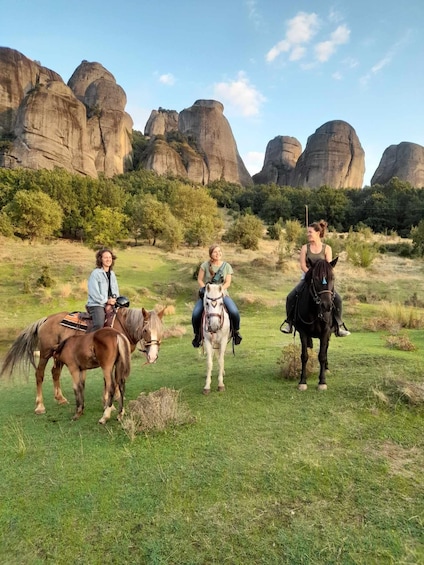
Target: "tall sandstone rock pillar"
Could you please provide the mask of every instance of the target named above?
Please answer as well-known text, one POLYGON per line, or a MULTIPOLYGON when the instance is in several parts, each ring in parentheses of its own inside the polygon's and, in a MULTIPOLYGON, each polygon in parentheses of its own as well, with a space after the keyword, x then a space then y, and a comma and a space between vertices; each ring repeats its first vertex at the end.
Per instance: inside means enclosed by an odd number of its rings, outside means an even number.
POLYGON ((365 154, 355 130, 346 122, 339 120, 334 120, 326 123, 319 128, 309 137, 304 151, 298 160, 291 181, 291 185, 300 187, 317 188, 324 185, 333 188, 362 188, 365 169, 365 154))

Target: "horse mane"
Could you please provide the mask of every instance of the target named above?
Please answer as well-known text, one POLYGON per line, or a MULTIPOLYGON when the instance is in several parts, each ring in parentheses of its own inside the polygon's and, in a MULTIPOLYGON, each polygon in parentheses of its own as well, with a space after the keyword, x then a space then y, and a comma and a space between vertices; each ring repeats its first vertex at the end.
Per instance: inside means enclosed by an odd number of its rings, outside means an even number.
MULTIPOLYGON (((137 341, 141 339, 143 324, 144 326, 144 317, 141 309, 123 308, 125 309, 119 309, 125 323, 125 327, 129 335, 137 341)), ((150 316, 149 321, 150 327, 154 330, 156 329, 159 333, 162 329, 162 322, 155 310, 149 311, 150 316)))
POLYGON ((324 278, 328 281, 332 281, 334 278, 334 274, 332 265, 325 259, 321 260, 321 259, 315 263, 311 269, 309 269, 305 276, 305 282, 310 283, 313 277, 321 280, 324 278))

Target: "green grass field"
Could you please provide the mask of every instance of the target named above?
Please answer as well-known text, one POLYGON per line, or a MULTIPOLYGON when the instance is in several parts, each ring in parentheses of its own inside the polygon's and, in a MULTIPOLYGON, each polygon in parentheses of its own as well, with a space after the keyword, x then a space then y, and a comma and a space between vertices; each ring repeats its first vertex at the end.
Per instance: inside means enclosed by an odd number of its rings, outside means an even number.
MULTIPOLYGON (((318 393, 316 371, 304 393, 296 390, 296 381, 283 378, 278 364, 283 348, 294 341, 279 332, 285 295, 299 278, 295 261, 289 262, 283 272, 275 268, 276 254, 271 242, 264 242, 259 253, 224 247, 225 259, 231 262, 236 272, 231 292, 241 311, 243 341, 233 357, 229 347, 226 356, 226 393, 216 393, 216 370, 210 396, 202 396, 206 360, 191 345, 190 317, 195 295, 194 268, 207 255, 206 249, 185 249, 173 254, 145 246, 118 251, 116 270, 122 293, 130 297, 132 307, 172 304, 176 312, 164 318, 166 329, 179 328, 163 342, 157 364, 148 367, 140 354, 135 352, 125 400, 165 387, 181 390, 181 398, 195 422, 129 437, 115 419, 100 427, 102 379, 99 369, 88 372, 85 414, 79 421, 73 423, 74 401, 70 377, 65 369, 62 384, 70 405, 59 406, 54 403, 50 376, 46 377, 44 392, 47 414, 34 415, 35 376, 20 375, 0 381, 1 398, 0 429, 2 493, 0 499, 0 553, 2 564, 99 564, 132 563, 153 565, 260 564, 424 564, 424 404, 411 402, 394 387, 399 382, 423 384, 424 310, 414 309, 418 329, 398 328, 395 310, 388 308, 391 287, 394 293, 392 304, 402 304, 414 293, 424 299, 423 263, 384 258, 368 271, 353 269, 343 261, 337 266, 338 288, 350 297, 345 302, 345 320, 353 334, 348 338, 330 340, 328 390, 318 393), (401 334, 416 348, 408 351, 386 346, 386 336, 401 334), (375 329, 378 321, 386 322, 385 329, 375 329)), ((94 263, 94 253, 80 245, 67 243, 29 246, 4 240, 2 245, 3 273, 0 297, 5 307, 0 338, 2 356, 21 329, 44 315, 63 310, 83 309, 86 293, 84 283, 94 263), (51 289, 38 288, 36 282, 45 264, 56 282, 51 289)))

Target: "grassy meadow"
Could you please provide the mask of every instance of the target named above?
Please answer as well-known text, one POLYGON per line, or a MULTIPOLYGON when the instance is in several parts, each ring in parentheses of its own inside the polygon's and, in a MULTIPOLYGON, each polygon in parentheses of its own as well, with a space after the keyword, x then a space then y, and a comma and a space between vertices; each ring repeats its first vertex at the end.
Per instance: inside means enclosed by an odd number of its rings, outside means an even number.
MULTIPOLYGON (((224 257, 236 270, 230 293, 241 310, 243 341, 233 355, 229 346, 226 355, 226 392, 216 393, 216 368, 210 396, 203 396, 205 357, 191 346, 191 312, 198 288, 192 272, 207 255, 207 249, 183 248, 173 254, 147 245, 117 250, 116 270, 122 293, 130 298, 131 307, 171 306, 164 320, 167 335, 156 364, 148 367, 136 351, 126 390, 126 402, 165 386, 180 391, 180 402, 192 415, 192 422, 130 437, 116 419, 100 427, 102 379, 99 369, 87 373, 85 415, 74 423, 74 397, 69 375, 65 368, 61 385, 70 405, 59 406, 54 403, 51 378, 47 374, 44 386, 45 416, 34 415, 35 383, 33 372, 1 379, 0 444, 1 451, 0 556, 4 565, 73 564, 221 565, 414 564, 424 563, 424 405, 422 397, 409 391, 424 388, 424 261, 379 255, 368 270, 351 266, 342 255, 336 269, 336 286, 345 300, 345 322, 353 334, 345 339, 332 338, 329 351, 328 391, 317 392, 317 369, 310 378, 308 391, 298 392, 296 379, 284 378, 280 362, 283 350, 299 340, 280 333, 286 294, 300 278, 295 256, 278 267, 278 242, 262 241, 258 251, 248 251, 224 244, 224 257)), ((61 310, 84 310, 87 278, 94 265, 94 252, 77 243, 26 244, 3 239, 0 251, 2 270, 0 297, 3 307, 0 329, 0 358, 23 328, 39 318, 61 310), (51 278, 51 287, 40 286, 40 277, 51 278)))

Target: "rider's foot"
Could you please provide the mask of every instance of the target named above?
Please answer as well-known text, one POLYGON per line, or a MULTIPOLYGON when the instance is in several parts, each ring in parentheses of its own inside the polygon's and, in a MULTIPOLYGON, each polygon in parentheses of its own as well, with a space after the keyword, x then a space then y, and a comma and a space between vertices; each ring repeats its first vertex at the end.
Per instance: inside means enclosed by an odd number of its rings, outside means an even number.
POLYGON ((240 335, 239 331, 235 331, 234 334, 234 341, 235 345, 239 345, 240 344, 242 340, 242 336, 240 335))
POLYGON ((281 326, 280 331, 287 334, 291 334, 292 332, 292 325, 290 322, 286 322, 281 326))
POLYGON ((201 337, 199 335, 195 335, 194 340, 193 338, 192 343, 193 347, 198 348, 200 347, 201 343, 201 337))
POLYGON ((351 332, 346 329, 342 327, 340 327, 337 334, 337 337, 345 337, 351 335, 351 332))

